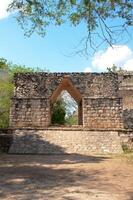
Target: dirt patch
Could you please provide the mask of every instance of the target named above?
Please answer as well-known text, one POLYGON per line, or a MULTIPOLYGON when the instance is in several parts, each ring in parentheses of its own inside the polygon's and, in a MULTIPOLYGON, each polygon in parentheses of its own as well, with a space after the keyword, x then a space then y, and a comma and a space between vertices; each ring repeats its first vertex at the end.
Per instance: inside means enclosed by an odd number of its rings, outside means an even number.
POLYGON ((90 156, 78 155, 54 155, 49 156, 43 155, 0 155, 0 199, 21 200, 64 200, 133 200, 133 163, 127 162, 126 159, 122 159, 117 157, 113 158, 110 156, 90 156))

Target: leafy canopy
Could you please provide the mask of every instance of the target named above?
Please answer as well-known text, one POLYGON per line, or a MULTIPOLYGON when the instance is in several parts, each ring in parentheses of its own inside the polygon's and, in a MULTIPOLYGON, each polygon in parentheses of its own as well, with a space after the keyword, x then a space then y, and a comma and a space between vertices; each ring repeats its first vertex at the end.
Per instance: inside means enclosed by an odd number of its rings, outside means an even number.
POLYGON ((24 30, 26 35, 30 36, 31 34, 35 32, 42 35, 46 35, 47 28, 50 24, 61 25, 66 22, 70 22, 74 26, 76 26, 83 22, 87 28, 86 45, 89 40, 90 47, 95 47, 93 36, 100 38, 102 43, 105 42, 111 45, 115 42, 124 31, 127 31, 127 27, 133 26, 133 0, 14 0, 9 6, 9 11, 15 11, 17 14, 17 20, 18 22, 24 30), (120 24, 111 26, 108 20, 109 19, 115 20, 120 18, 119 23, 120 24), (98 29, 99 28, 98 32, 94 32, 98 29))

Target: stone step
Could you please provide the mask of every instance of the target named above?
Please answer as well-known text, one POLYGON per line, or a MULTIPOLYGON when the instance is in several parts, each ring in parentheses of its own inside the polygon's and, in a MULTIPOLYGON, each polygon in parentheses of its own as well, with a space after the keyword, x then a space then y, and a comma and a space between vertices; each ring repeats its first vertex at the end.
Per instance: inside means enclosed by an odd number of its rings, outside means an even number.
POLYGON ((13 135, 13 141, 11 146, 9 150, 9 153, 18 154, 72 154, 72 153, 89 155, 89 154, 93 153, 97 154, 114 153, 122 153, 122 150, 120 142, 120 138, 117 131, 98 131, 76 130, 78 131, 70 130, 29 130, 25 129, 21 130, 17 129, 19 130, 14 130, 13 135))

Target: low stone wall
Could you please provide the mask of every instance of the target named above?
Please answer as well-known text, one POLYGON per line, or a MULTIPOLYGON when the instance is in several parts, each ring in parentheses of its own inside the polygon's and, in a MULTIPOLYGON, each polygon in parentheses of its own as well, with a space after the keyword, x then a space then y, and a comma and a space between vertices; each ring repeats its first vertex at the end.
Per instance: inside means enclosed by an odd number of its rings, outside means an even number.
POLYGON ((125 129, 116 131, 92 130, 88 129, 84 130, 82 126, 80 127, 65 127, 67 128, 61 127, 51 127, 47 129, 38 130, 36 129, 19 129, 15 130, 11 129, 0 129, 0 152, 8 153, 33 154, 59 154, 76 153, 80 154, 103 153, 122 153, 122 148, 127 152, 133 151, 133 129, 125 129))
POLYGON ((129 152, 132 151, 133 153, 133 130, 128 131, 130 130, 126 131, 120 131, 119 134, 121 142, 122 147, 125 152, 129 152))
POLYGON ((12 130, 10 129, 0 129, 0 152, 4 153, 8 153, 10 147, 13 141, 13 139, 12 130))
POLYGON ((13 136, 14 134, 13 142, 9 150, 9 153, 26 154, 68 154, 70 153, 83 154, 87 155, 93 153, 97 154, 110 153, 122 153, 122 150, 120 142, 120 138, 117 131, 101 131, 79 130, 77 129, 73 130, 60 130, 55 129, 51 130, 30 130, 25 129, 21 130, 15 130, 13 136))
POLYGON ((133 109, 125 109, 127 110, 123 110, 123 120, 124 128, 129 129, 133 129, 133 109))
POLYGON ((0 128, 0 136, 2 134, 6 134, 7 135, 8 134, 12 134, 13 133, 13 129, 7 128, 0 128))

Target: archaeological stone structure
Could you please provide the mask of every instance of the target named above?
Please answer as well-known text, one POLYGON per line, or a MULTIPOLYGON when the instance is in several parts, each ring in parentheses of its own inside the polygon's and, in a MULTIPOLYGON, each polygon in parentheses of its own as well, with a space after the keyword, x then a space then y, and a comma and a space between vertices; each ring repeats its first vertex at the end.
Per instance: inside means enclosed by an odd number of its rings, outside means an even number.
POLYGON ((10 124, 10 128, 13 129, 13 141, 9 151, 11 153, 46 153, 50 154, 71 153, 87 154, 92 153, 118 153, 122 152, 122 147, 121 142, 128 141, 130 136, 132 141, 133 129, 133 74, 131 73, 120 74, 120 75, 113 73, 25 73, 15 74, 14 81, 14 95, 11 101, 10 124), (68 91, 78 104, 78 125, 69 127, 54 127, 51 123, 52 106, 60 94, 64 90, 68 91))

